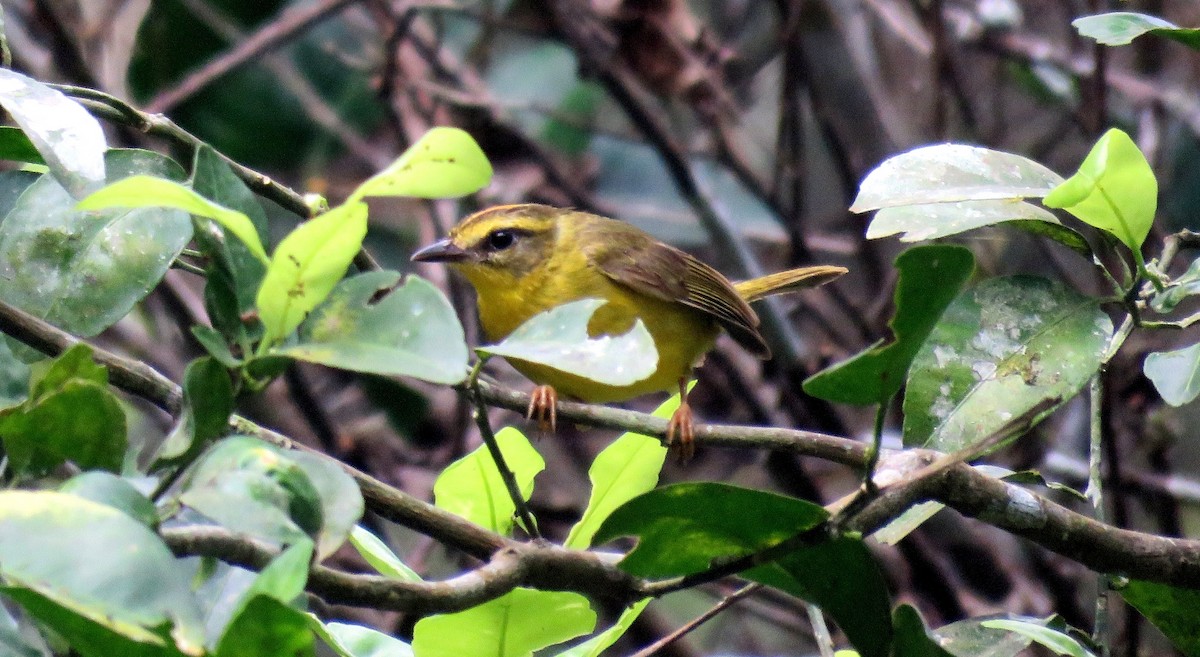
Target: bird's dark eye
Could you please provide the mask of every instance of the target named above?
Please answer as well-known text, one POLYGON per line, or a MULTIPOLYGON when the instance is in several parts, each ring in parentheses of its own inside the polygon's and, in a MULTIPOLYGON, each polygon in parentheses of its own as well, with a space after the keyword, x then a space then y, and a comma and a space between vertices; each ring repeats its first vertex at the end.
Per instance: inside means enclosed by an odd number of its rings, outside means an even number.
POLYGON ((486 238, 486 246, 488 250, 497 251, 507 249, 515 243, 517 237, 514 231, 505 229, 501 229, 490 232, 486 238))

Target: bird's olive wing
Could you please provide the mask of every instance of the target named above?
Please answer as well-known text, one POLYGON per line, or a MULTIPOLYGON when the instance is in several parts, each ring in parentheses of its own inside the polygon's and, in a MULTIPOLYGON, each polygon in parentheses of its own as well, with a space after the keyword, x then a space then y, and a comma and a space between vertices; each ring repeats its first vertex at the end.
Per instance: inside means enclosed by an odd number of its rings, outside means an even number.
POLYGON ((586 249, 589 261, 612 280, 648 296, 683 304, 711 316, 740 344, 749 351, 764 358, 770 356, 770 350, 757 329, 759 318, 727 280, 716 270, 682 251, 641 234, 630 235, 628 240, 606 241, 606 248, 586 249))

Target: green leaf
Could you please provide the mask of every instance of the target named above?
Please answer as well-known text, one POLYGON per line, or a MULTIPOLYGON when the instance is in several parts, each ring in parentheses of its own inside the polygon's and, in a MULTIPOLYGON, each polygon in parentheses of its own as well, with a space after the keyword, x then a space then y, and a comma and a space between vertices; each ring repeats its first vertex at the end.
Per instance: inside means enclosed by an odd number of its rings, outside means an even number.
POLYGON ((1011 221, 1030 221, 1061 225, 1058 219, 1047 210, 1018 199, 964 201, 932 204, 907 205, 879 210, 869 224, 866 234, 867 239, 877 239, 903 232, 899 240, 905 242, 927 241, 961 233, 974 229, 1011 221))
POLYGON ((0 159, 11 161, 24 162, 39 165, 46 165, 45 160, 38 151, 36 147, 22 129, 11 126, 0 126, 0 159))
POLYGON ((893 624, 895 629, 893 657, 956 657, 939 644, 936 638, 930 635, 923 619, 917 609, 907 604, 900 604, 893 613, 893 624))
POLYGON ((322 559, 330 555, 343 545, 355 525, 361 520, 365 508, 361 491, 356 483, 337 461, 322 455, 297 451, 286 451, 284 455, 302 470, 317 492, 320 505, 320 515, 323 520, 316 538, 317 558, 322 559))
POLYGON ((1136 38, 1145 34, 1152 34, 1174 40, 1194 49, 1200 49, 1200 30, 1179 27, 1173 23, 1157 17, 1133 12, 1112 12, 1077 18, 1071 22, 1080 35, 1091 38, 1101 44, 1109 46, 1119 46, 1129 44, 1136 38))
POLYGON ((234 409, 234 392, 229 373, 222 364, 209 355, 192 361, 185 370, 183 380, 183 404, 178 421, 165 440, 157 455, 158 459, 173 459, 194 453, 227 432, 229 418, 234 409))
POLYGON ((1178 277, 1172 280, 1165 290, 1156 293, 1151 297, 1150 304, 1157 313, 1167 313, 1171 311, 1182 301, 1186 298, 1200 293, 1200 257, 1191 263, 1186 271, 1178 277))
POLYGON ((1200 342, 1177 350, 1149 353, 1143 363, 1144 373, 1153 383, 1160 396, 1169 404, 1177 407, 1187 404, 1200 395, 1200 342))
POLYGON ((1195 611, 1200 608, 1200 591, 1169 586, 1164 584, 1135 580, 1130 580, 1126 586, 1119 588, 1119 592, 1126 602, 1136 609, 1167 637, 1180 652, 1191 657, 1200 656, 1200 618, 1195 611))
POLYGON ((652 600, 648 598, 639 601, 626 608, 616 622, 610 627, 587 640, 562 652, 556 653, 553 657, 598 657, 625 634, 652 600))
MULTIPOLYGON (((658 438, 627 432, 599 453, 588 470, 592 488, 589 501, 578 523, 573 526, 563 546, 575 549, 589 548, 593 536, 602 523, 615 509, 636 496, 651 490, 657 485, 660 471, 667 455, 667 449, 658 438)), ((680 399, 676 393, 653 412, 654 417, 669 418, 679 406, 680 399)))
POLYGON ((146 175, 136 175, 116 181, 91 194, 78 203, 76 207, 81 210, 103 210, 113 208, 169 207, 214 220, 240 239, 256 257, 266 264, 268 258, 253 224, 245 214, 210 201, 184 185, 174 181, 146 175))
POLYGON ((153 503, 127 480, 107 472, 99 471, 88 471, 75 476, 63 483, 59 488, 60 492, 72 494, 116 509, 123 512, 152 530, 157 530, 159 523, 158 515, 153 503))
POLYGON ((402 581, 418 582, 423 580, 416 572, 409 567, 381 540, 360 525, 355 525, 349 535, 349 542, 361 556, 379 573, 385 576, 402 581))
POLYGON ((243 365, 243 361, 233 354, 223 335, 215 329, 204 325, 192 325, 190 329, 193 336, 209 355, 222 365, 229 369, 238 369, 243 365))
POLYGON ((242 595, 242 601, 247 604, 256 596, 265 596, 289 606, 303 606, 303 595, 313 557, 314 545, 310 540, 304 539, 289 547, 273 559, 255 578, 252 584, 242 595))
POLYGON ((462 129, 438 126, 431 129, 409 148, 391 165, 362 184, 351 194, 348 202, 357 201, 364 197, 399 196, 426 198, 455 198, 476 192, 487 185, 493 173, 491 165, 473 138, 462 129))
POLYGON ((810 395, 836 402, 861 405, 886 403, 898 392, 914 358, 946 307, 953 299, 974 268, 974 259, 970 252, 962 247, 943 245, 931 245, 912 248, 898 256, 895 264, 900 273, 894 297, 895 313, 889 324, 893 334, 892 340, 878 342, 866 350, 811 377, 804 382, 803 389, 810 395))
POLYGON ((252 598, 230 622, 216 647, 215 657, 261 657, 265 655, 282 655, 290 657, 312 657, 314 640, 313 633, 308 625, 307 616, 304 612, 288 606, 269 596, 259 595, 252 598))
POLYGON ((717 557, 737 557, 766 548, 798 533, 816 526, 829 516, 820 505, 771 493, 711 482, 676 484, 656 489, 631 500, 612 513, 596 532, 594 543, 598 545, 620 536, 633 535, 639 538, 638 544, 621 563, 621 569, 640 577, 668 577, 702 571, 717 557))
POLYGON ((627 334, 616 336, 589 337, 588 324, 592 315, 607 302, 600 299, 583 299, 562 305, 534 316, 517 328, 499 344, 479 347, 479 352, 548 366, 587 378, 606 385, 625 386, 646 379, 656 371, 659 361, 653 338, 639 318, 627 334))
POLYGON ((1068 635, 1039 623, 1024 620, 1006 619, 982 621, 981 626, 988 628, 1005 630, 1022 635, 1060 655, 1066 655, 1072 657, 1094 657, 1093 653, 1083 646, 1079 641, 1068 635))
POLYGON ((414 653, 410 645, 392 636, 364 626, 335 622, 323 623, 314 614, 308 614, 309 625, 326 644, 340 657, 413 657, 414 653))
POLYGON ((3 593, 21 604, 34 617, 53 628, 83 655, 132 654, 123 650, 143 644, 170 645, 187 654, 200 654, 203 645, 204 627, 184 573, 157 534, 119 510, 74 495, 47 491, 0 491, 0 574, 6 584, 3 593), (86 546, 88 559, 80 559, 80 546, 86 546))
POLYGON ((30 367, 13 353, 6 340, 0 340, 0 409, 20 403, 28 396, 29 390, 30 367))
POLYGON ((517 587, 504 596, 461 612, 427 617, 417 622, 413 631, 413 651, 422 657, 462 657, 466 655, 487 655, 493 657, 530 657, 534 651, 592 631, 596 622, 596 614, 589 606, 587 599, 576 593, 539 591, 517 587))
POLYGON ((105 153, 107 146, 103 132, 98 122, 81 105, 58 91, 13 70, 0 68, 0 104, 23 130, 42 156, 54 176, 74 197, 78 198, 101 186, 105 179, 105 153))
POLYGON ((295 543, 318 531, 324 519, 319 493, 305 471, 280 449, 252 438, 233 436, 216 443, 196 464, 180 497, 180 501, 233 531, 242 532, 277 543, 295 543))
POLYGON ((287 337, 317 305, 322 302, 342 277, 360 248, 367 229, 367 206, 361 202, 348 202, 300 225, 281 241, 274 253, 256 298, 260 318, 265 327, 264 344, 273 345, 287 337))
POLYGON ((465 380, 468 370, 468 353, 463 329, 451 304, 435 286, 417 276, 410 276, 399 286, 401 274, 390 271, 374 271, 343 280, 301 326, 299 343, 276 349, 272 353, 344 369, 375 374, 412 377, 440 384, 453 385, 465 380))
MULTIPOLYGON (((943 626, 934 631, 941 646, 955 655, 966 657, 1015 657, 1023 652, 1031 644, 1031 639, 1023 635, 1004 630, 985 627, 986 621, 996 619, 970 618, 943 626)), ((1050 619, 1043 620, 1020 617, 1024 622, 1046 624, 1050 619)))
POLYGON ((125 415, 119 401, 108 388, 106 371, 91 361, 91 349, 85 345, 77 345, 51 361, 42 361, 31 367, 30 396, 23 404, 0 411, 0 434, 12 468, 19 473, 39 475, 69 460, 84 469, 97 468, 119 471, 123 462, 127 443, 125 415))
MULTIPOLYGON (((476 524, 501 534, 507 534, 512 528, 515 506, 504 484, 497 467, 486 447, 482 445, 442 470, 434 485, 434 500, 438 507, 456 514, 476 524)), ((534 477, 545 468, 545 462, 521 432, 511 426, 496 432, 496 440, 507 465, 514 474, 523 498, 527 500, 532 493, 534 477)))
MULTIPOLYGON (((26 189, 0 226, 0 299, 73 333, 86 337, 96 335, 123 317, 157 285, 177 255, 192 237, 192 225, 186 214, 173 209, 151 208, 86 212, 75 209, 75 200, 51 176, 43 176, 26 189)), ((177 164, 159 155, 143 151, 109 151, 107 165, 112 181, 142 172, 168 177, 183 175, 177 164)))
POLYGON ((1079 294, 1062 284, 1034 277, 1020 276, 989 280, 962 294, 951 304, 917 356, 910 373, 904 404, 904 444, 951 452, 976 442, 1011 420, 1048 399, 1068 400, 1094 375, 1102 363, 1113 325, 1096 300, 1079 294))
MULTIPOLYGON (((945 507, 944 503, 933 501, 927 501, 913 505, 893 520, 871 534, 872 538, 884 544, 895 545, 925 522, 933 517, 945 507)), ((1010 470, 986 464, 979 464, 971 467, 988 476, 1013 481, 1009 476, 1015 474, 1010 470)), ((1054 485, 1039 478, 1035 483, 1050 486, 1054 485)))
POLYGON ((1131 249, 1140 260, 1140 248, 1152 225, 1157 205, 1158 186, 1153 171, 1140 150, 1126 133, 1114 128, 1105 133, 1096 143, 1075 174, 1046 195, 1042 202, 1048 207, 1064 209, 1086 223, 1111 233, 1131 249))

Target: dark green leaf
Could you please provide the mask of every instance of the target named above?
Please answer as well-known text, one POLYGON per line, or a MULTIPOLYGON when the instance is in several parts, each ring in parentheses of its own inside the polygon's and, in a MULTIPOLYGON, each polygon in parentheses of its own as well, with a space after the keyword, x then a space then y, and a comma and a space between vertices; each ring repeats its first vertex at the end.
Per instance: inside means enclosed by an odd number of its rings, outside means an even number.
POLYGON ((10 459, 10 467, 19 472, 37 475, 46 472, 69 460, 84 469, 101 468, 116 472, 120 470, 127 445, 125 415, 116 397, 104 386, 80 379, 71 379, 52 392, 19 406, 0 412, 0 436, 10 459))
POLYGON ((418 621, 413 632, 413 651, 422 657, 462 657, 468 655, 487 655, 491 657, 530 657, 534 651, 591 632, 595 626, 596 614, 591 609, 586 598, 576 593, 538 591, 519 587, 506 595, 459 613, 431 616, 418 621))
POLYGON ((29 367, 31 374, 29 383, 30 397, 35 401, 60 389, 64 384, 73 379, 104 385, 108 383, 107 370, 93 361, 91 347, 83 343, 77 343, 52 360, 43 360, 29 367))
POLYGON ((4 593, 21 603, 30 613, 68 639, 84 655, 130 654, 113 650, 113 641, 159 644, 174 642, 184 653, 197 654, 202 649, 204 632, 198 609, 188 587, 186 577, 161 539, 145 526, 116 509, 69 494, 54 492, 0 491, 0 573, 8 586, 4 593), (80 559, 80 549, 86 545, 87 559, 80 559))
POLYGON ((1200 395, 1200 343, 1176 350, 1152 353, 1147 356, 1143 364, 1144 373, 1152 382, 1164 401, 1173 406, 1181 406, 1190 402, 1200 395))
POLYGON ((259 316, 265 327, 264 343, 274 345, 286 338, 318 304, 322 303, 345 273, 360 248, 367 229, 367 206, 361 202, 348 202, 302 224, 285 237, 276 248, 256 298, 259 316))
POLYGON ((907 604, 902 604, 897 607, 893 613, 893 622, 895 631, 894 642, 894 657, 955 657, 939 644, 936 638, 930 635, 920 614, 915 608, 907 604))
POLYGON ((0 126, 0 160, 5 160, 30 163, 40 165, 46 165, 45 160, 24 131, 19 128, 10 126, 0 126))
POLYGON ((653 338, 639 318, 625 335, 590 337, 587 327, 592 315, 607 302, 601 299, 583 299, 564 304, 534 316, 513 331, 500 344, 478 347, 478 352, 549 366, 608 385, 619 386, 629 385, 650 377, 657 370, 658 356, 653 338))
POLYGON ((1164 584, 1132 580, 1118 591, 1126 602, 1135 608, 1166 636, 1178 650, 1189 657, 1200 657, 1200 615, 1196 614, 1200 606, 1200 591, 1169 586, 1164 584))
POLYGON ((1077 18, 1071 23, 1082 36, 1089 37, 1104 45, 1113 46, 1127 45, 1136 38, 1145 34, 1152 34, 1180 42, 1195 50, 1200 48, 1200 30, 1179 27, 1173 23, 1157 17, 1133 12, 1111 12, 1107 13, 1077 18))
POLYGON ((451 304, 435 286, 416 276, 410 276, 399 286, 400 273, 387 271, 364 273, 342 281, 301 327, 299 343, 278 349, 274 353, 298 359, 361 372, 399 376, 408 376, 442 384, 456 384, 465 379, 468 369, 468 354, 463 329, 451 304))
POLYGON ((900 274, 895 293, 895 314, 889 324, 893 334, 892 340, 879 342, 855 356, 814 375, 804 382, 804 391, 814 396, 836 402, 864 405, 885 403, 898 392, 917 353, 947 306, 954 298, 973 270, 974 260, 970 252, 962 247, 942 245, 914 247, 901 254, 895 261, 900 274))
POLYGON ((80 198, 103 184, 105 180, 105 152, 107 144, 99 124, 82 106, 61 93, 15 71, 0 68, 0 104, 14 119, 40 153, 55 177, 75 198, 80 198))
MULTIPOLYGON (((158 208, 88 212, 75 210, 75 200, 51 176, 44 176, 27 188, 0 226, 0 285, 0 298, 73 333, 91 337, 119 320, 160 281, 172 262, 192 236, 191 222, 184 212, 158 208)), ((107 160, 111 181, 142 172, 167 177, 183 175, 176 164, 163 157, 143 151, 110 151, 107 160)))
MULTIPOLYGON (((434 484, 435 505, 500 534, 507 534, 512 528, 515 505, 507 491, 494 460, 485 446, 480 446, 444 469, 434 484)), ((497 444, 525 499, 532 494, 534 477, 545 468, 545 462, 521 432, 513 427, 506 427, 496 433, 497 444)))
POLYGON ((904 405, 904 444, 953 451, 976 442, 1047 399, 1069 400, 1096 372, 1102 361, 1113 326, 1095 299, 1080 295, 1062 284, 1039 278, 1020 276, 988 280, 962 295, 952 303, 917 356, 910 374, 904 405))
POLYGON ((252 598, 230 622, 216 647, 215 657, 261 657, 265 655, 284 657, 308 657, 313 655, 314 635, 309 628, 306 614, 265 595, 257 595, 252 598))
POLYGON ((193 454, 227 432, 229 418, 234 409, 234 392, 229 373, 223 365, 209 355, 192 361, 185 370, 183 384, 183 405, 177 423, 162 445, 158 455, 159 459, 169 460, 189 454, 193 454))
POLYGON ((127 480, 107 472, 99 471, 92 471, 79 474, 63 483, 59 488, 60 492, 71 494, 118 509, 152 530, 157 530, 159 523, 158 515, 153 503, 127 480))
POLYGON ((209 355, 225 367, 231 369, 238 369, 244 362, 233 354, 223 335, 215 329, 202 325, 192 325, 191 330, 192 334, 209 355))

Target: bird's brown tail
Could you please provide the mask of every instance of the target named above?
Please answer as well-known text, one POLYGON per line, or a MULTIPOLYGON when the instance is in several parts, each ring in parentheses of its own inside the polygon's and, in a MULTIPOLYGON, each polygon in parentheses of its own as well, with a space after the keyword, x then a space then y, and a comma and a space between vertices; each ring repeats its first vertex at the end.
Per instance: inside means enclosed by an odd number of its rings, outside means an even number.
POLYGON ((735 290, 749 303, 773 295, 789 293, 822 285, 835 279, 846 273, 848 269, 838 266, 818 265, 788 270, 744 281, 734 283, 735 290))

